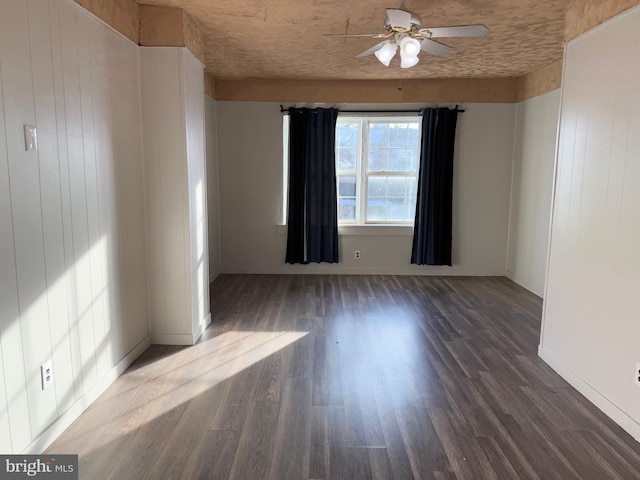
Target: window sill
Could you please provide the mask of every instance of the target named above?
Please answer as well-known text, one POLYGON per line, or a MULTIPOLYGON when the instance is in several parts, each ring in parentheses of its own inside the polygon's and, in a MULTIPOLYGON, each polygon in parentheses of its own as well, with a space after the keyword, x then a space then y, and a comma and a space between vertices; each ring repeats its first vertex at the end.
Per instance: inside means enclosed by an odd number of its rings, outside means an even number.
MULTIPOLYGON (((409 225, 344 225, 338 227, 338 234, 341 236, 413 236, 413 226, 409 225)), ((279 235, 286 235, 287 229, 287 225, 276 225, 276 233, 279 235)))

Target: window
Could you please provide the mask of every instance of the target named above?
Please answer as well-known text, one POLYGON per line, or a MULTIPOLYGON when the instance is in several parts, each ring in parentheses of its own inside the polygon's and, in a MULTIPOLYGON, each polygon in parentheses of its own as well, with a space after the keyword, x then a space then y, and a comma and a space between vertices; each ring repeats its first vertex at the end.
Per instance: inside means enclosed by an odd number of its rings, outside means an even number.
POLYGON ((406 117, 383 117, 379 116, 355 117, 344 116, 339 118, 336 129, 336 164, 338 188, 338 219, 340 224, 412 224, 415 216, 415 209, 420 138, 420 118, 416 116, 406 117))
MULTIPOLYGON (((338 220, 340 225, 388 224, 410 225, 414 223, 419 155, 421 118, 415 115, 407 116, 385 116, 379 114, 368 116, 355 116, 339 115, 336 128, 336 168, 338 199, 338 220)), ((284 114, 283 122, 282 224, 287 222, 287 209, 289 117, 284 114)))

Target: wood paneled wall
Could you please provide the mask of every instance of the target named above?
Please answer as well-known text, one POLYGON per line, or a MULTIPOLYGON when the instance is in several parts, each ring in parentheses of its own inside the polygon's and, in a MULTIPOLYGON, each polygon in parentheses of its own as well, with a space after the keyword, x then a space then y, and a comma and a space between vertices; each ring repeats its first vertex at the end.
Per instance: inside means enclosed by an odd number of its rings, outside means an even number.
POLYGON ((204 139, 204 68, 193 55, 181 48, 150 48, 141 51, 142 73, 145 173, 145 192, 147 200, 147 248, 150 267, 149 291, 152 343, 171 344, 193 344, 203 331, 209 314, 208 283, 208 268, 206 190, 204 139))
POLYGON ((139 50, 136 45, 103 25, 70 0, 16 0, 4 3, 0 21, 0 226, 0 386, 0 451, 19 453, 28 448, 42 433, 68 411, 85 404, 105 386, 117 365, 147 337, 146 277, 139 75, 139 50), (23 125, 38 126, 39 151, 24 151, 23 125), (53 360, 54 386, 43 390, 40 381, 40 367, 46 360, 53 360))
POLYGON ((571 383, 635 437, 640 440, 640 388, 634 384, 636 366, 640 359, 640 256, 637 251, 640 240, 640 111, 640 44, 639 40, 640 8, 636 8, 569 43, 566 51, 552 225, 541 346, 542 356, 571 383))

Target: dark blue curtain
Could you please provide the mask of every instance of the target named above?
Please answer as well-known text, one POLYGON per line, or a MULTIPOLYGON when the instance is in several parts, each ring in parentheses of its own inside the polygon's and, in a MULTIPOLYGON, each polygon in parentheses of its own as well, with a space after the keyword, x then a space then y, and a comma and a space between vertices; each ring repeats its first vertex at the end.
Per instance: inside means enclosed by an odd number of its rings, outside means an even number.
POLYGON ((314 109, 300 108, 290 108, 289 149, 289 179, 286 263, 300 263, 319 262, 338 263, 338 239, 335 155, 335 133, 338 110, 318 108, 314 109))
POLYGON ((419 172, 411 263, 421 265, 451 265, 453 176, 453 158, 458 109, 438 108, 427 108, 422 110, 422 131, 419 172))

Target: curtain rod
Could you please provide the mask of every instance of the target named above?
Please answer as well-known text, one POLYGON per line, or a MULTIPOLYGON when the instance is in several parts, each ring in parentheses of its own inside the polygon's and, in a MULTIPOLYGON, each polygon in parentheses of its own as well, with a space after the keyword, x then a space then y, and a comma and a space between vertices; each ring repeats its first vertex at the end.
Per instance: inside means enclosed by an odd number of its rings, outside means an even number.
MULTIPOLYGON (((339 113, 371 113, 375 114, 380 113, 412 113, 421 114, 422 110, 339 110, 339 113)), ((284 108, 283 105, 280 105, 281 113, 289 113, 290 108, 284 108)), ((461 109, 458 110, 459 113, 463 113, 467 110, 461 109)), ((455 106, 457 109, 458 105, 455 106)))

